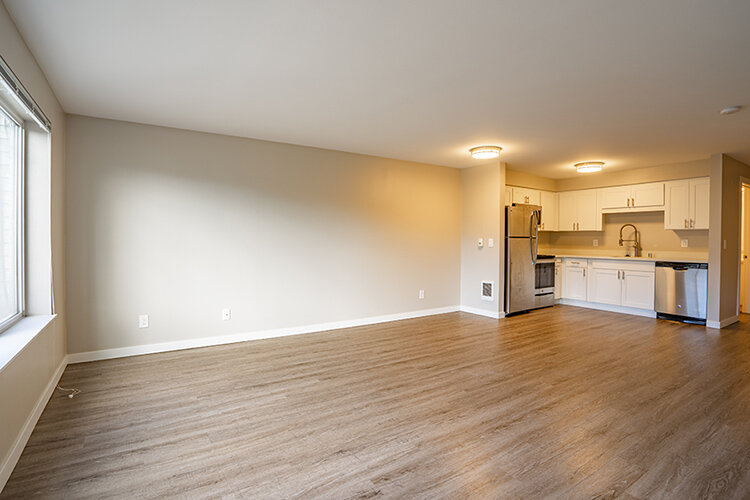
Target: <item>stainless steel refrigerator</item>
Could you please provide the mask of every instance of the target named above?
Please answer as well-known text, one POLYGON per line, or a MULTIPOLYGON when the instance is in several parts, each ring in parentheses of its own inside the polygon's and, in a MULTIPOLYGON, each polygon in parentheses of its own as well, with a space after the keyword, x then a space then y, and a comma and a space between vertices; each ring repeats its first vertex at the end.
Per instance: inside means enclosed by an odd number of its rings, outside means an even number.
POLYGON ((536 264, 538 244, 538 228, 541 212, 541 207, 537 205, 519 204, 514 204, 506 207, 505 228, 506 232, 505 243, 505 310, 507 314, 533 309, 539 307, 536 295, 536 264))

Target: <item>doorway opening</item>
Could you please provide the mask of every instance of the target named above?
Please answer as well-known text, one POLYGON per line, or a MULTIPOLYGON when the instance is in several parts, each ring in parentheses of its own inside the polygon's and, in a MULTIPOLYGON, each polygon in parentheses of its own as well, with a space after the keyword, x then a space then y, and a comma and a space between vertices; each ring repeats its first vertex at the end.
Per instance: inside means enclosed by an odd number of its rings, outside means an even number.
POLYGON ((750 260, 747 259, 750 255, 750 184, 743 182, 741 186, 741 222, 740 226, 741 230, 740 235, 740 284, 739 311, 742 313, 750 313, 750 260))

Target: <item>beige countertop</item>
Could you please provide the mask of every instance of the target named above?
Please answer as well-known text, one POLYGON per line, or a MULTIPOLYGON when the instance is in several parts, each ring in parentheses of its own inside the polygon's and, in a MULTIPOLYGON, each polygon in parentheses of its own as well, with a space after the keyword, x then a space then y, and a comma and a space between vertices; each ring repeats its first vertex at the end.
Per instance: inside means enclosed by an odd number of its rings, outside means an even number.
POLYGON ((616 255, 612 253, 602 253, 570 250, 539 249, 539 254, 544 254, 555 255, 555 257, 568 258, 577 258, 598 259, 655 262, 706 263, 708 262, 707 255, 691 254, 681 255, 673 253, 660 253, 654 252, 655 256, 649 257, 627 257, 622 254, 616 255))

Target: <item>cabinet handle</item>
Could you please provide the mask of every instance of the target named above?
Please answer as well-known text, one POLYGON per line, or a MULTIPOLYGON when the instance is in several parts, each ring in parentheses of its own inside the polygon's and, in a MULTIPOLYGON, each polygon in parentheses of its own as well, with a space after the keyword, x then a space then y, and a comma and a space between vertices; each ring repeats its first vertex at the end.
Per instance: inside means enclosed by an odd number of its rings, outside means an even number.
POLYGON ((586 268, 583 268, 583 275, 585 278, 586 274, 586 268))
POLYGON ((694 223, 695 223, 694 219, 690 219, 690 228, 693 228, 694 227, 694 223))
POLYGON ((635 199, 633 198, 631 198, 632 201, 631 206, 634 207, 635 207, 635 199))
POLYGON ((618 270, 617 273, 618 280, 620 280, 620 270, 618 270))
POLYGON ((575 230, 575 222, 573 222, 572 225, 573 226, 573 230, 575 230))
POLYGON ((621 279, 624 280, 625 278, 625 272, 623 269, 621 272, 621 279))
POLYGON ((684 219, 684 228, 687 228, 688 226, 688 224, 687 219, 684 219))
POLYGON ((627 201, 627 206, 630 207, 630 198, 628 198, 627 201))

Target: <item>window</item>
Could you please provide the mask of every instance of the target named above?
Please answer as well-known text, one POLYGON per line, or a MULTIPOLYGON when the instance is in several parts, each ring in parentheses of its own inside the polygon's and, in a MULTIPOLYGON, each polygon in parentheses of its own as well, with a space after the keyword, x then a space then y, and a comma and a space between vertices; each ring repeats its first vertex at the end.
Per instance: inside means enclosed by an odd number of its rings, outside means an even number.
POLYGON ((0 332, 22 316, 24 311, 23 232, 23 128, 20 122, 14 119, 6 109, 0 106, 0 332))

